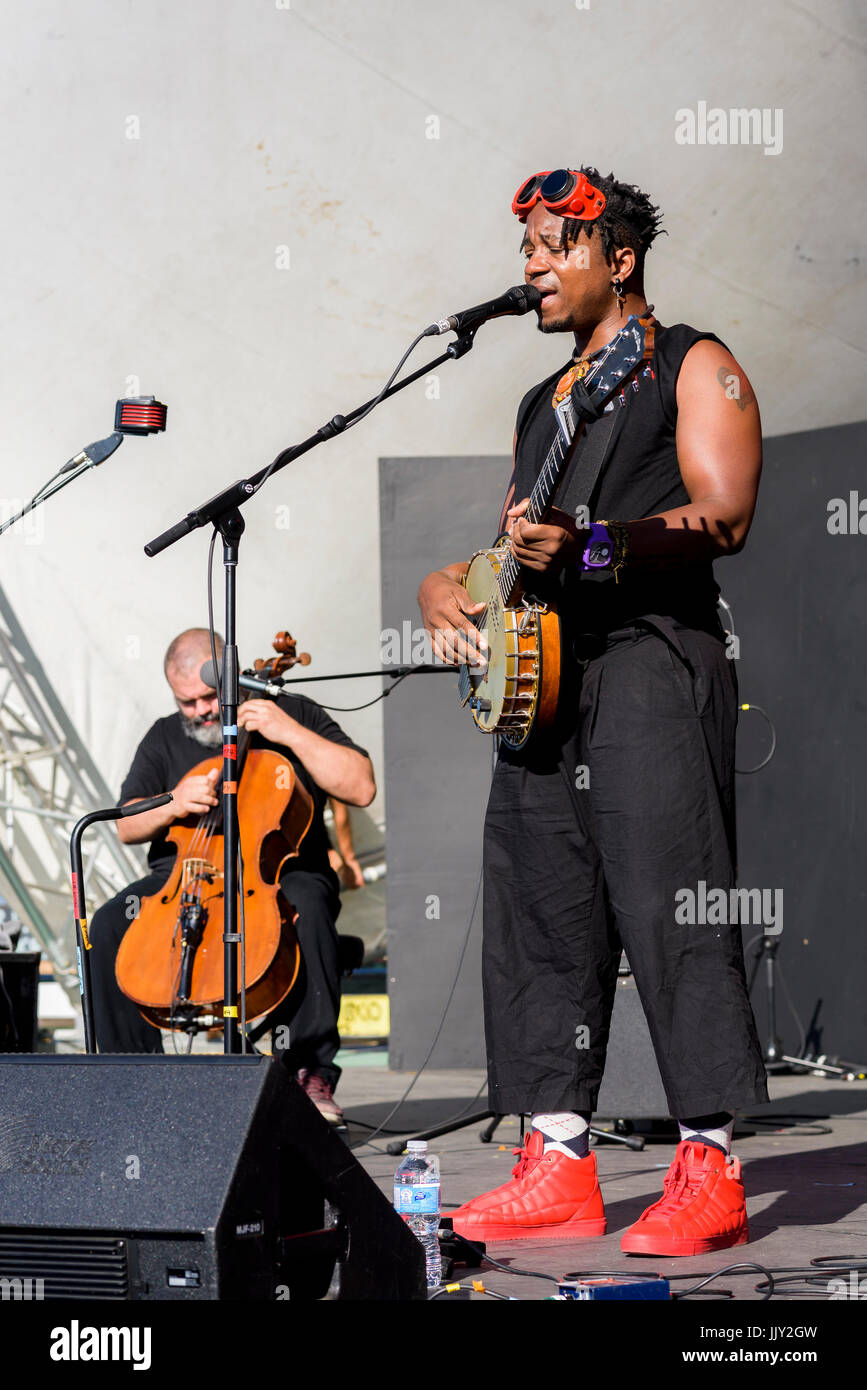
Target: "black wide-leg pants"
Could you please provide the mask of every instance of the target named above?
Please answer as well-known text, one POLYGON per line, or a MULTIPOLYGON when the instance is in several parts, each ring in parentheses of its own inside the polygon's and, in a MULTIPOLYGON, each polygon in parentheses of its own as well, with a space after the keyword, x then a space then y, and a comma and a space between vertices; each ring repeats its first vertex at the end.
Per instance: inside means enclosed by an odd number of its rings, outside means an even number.
POLYGON ((625 949, 643 1006, 671 1113, 684 1119, 767 1101, 766 1074, 746 986, 740 926, 677 923, 678 891, 699 885, 727 890, 735 884, 734 749, 738 681, 720 638, 655 616, 610 634, 588 659, 569 666, 555 732, 521 753, 501 749, 492 784, 485 825, 483 977, 491 1111, 503 1113, 594 1110, 603 1073, 620 954, 625 949))
MULTIPOLYGON (((333 1062, 340 1043, 337 1024, 340 1002, 337 933, 335 923, 342 905, 331 874, 288 869, 281 877, 281 890, 299 914, 295 926, 301 953, 300 975, 285 1001, 268 1017, 268 1026, 285 1030, 275 1037, 275 1053, 293 1073, 303 1068, 322 1076, 334 1087, 342 1071, 333 1062)), ((89 929, 93 946, 91 957, 92 997, 98 1050, 103 1053, 162 1053, 161 1032, 144 1019, 135 1004, 120 991, 115 978, 116 956, 124 934, 138 910, 141 899, 156 892, 168 878, 168 871, 155 872, 132 884, 95 912, 89 929)))
POLYGON ((301 963, 298 979, 286 998, 268 1017, 275 1055, 280 1057, 293 1074, 302 1069, 320 1076, 334 1088, 342 1072, 333 1061, 341 1043, 337 1026, 340 1005, 339 942, 335 923, 341 908, 339 893, 332 885, 332 875, 290 870, 281 877, 281 889, 299 914, 295 926, 301 953, 301 963))
POLYGON ((90 923, 92 1000, 97 1047, 100 1053, 163 1053, 160 1030, 146 1021, 135 1004, 120 990, 115 978, 115 961, 123 936, 139 912, 142 899, 152 895, 161 888, 168 878, 168 870, 154 872, 130 884, 120 893, 96 910, 90 923))

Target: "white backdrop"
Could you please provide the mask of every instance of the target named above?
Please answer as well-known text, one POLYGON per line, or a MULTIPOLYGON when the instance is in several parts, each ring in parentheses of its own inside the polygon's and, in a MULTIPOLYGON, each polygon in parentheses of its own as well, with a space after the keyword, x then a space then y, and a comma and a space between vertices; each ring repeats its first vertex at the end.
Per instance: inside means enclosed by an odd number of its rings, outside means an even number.
MULTIPOLYGON (((374 392, 423 324, 520 281, 519 228, 508 207, 517 184, 535 169, 586 161, 646 188, 663 207, 668 231, 649 256, 648 292, 663 323, 684 320, 719 333, 752 376, 769 434, 854 420, 863 415, 863 14, 844 0, 731 0, 725 7, 686 0, 550 0, 546 5, 505 0, 363 0, 129 0, 4 0, 2 14, 3 219, 2 500, 7 512, 83 444, 110 432, 115 397, 153 392, 170 406, 167 434, 135 440, 0 541, 0 579, 70 713, 112 786, 118 783, 147 724, 172 708, 160 671, 163 648, 180 628, 205 621, 205 531, 148 561, 141 545, 195 504, 374 392), (677 144, 675 111, 698 105, 782 109, 784 148, 677 144)), ((563 338, 542 339, 532 318, 485 326, 469 359, 442 370, 439 397, 417 385, 351 433, 286 469, 246 511, 239 612, 242 662, 269 653, 273 631, 288 625, 323 673, 379 664, 377 457, 509 452, 517 398, 569 354, 563 338)), ((382 708, 337 717, 380 763, 382 708)), ((375 681, 312 688, 322 700, 353 706, 375 694, 375 681)))

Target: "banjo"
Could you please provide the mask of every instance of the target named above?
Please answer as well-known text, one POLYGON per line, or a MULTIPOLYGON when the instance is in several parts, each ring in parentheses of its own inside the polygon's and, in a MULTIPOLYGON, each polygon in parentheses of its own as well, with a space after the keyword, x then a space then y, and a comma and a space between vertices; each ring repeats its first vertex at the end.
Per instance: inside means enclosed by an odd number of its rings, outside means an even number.
MULTIPOLYGON (((522 749, 535 729, 549 726, 554 720, 559 695, 561 660, 559 615, 554 601, 541 601, 526 585, 523 570, 511 552, 509 534, 500 535, 492 547, 474 553, 462 582, 472 600, 486 605, 475 621, 488 640, 488 664, 484 670, 464 663, 460 666, 458 688, 462 706, 470 708, 476 726, 485 733, 497 734, 510 749, 522 749)), ((531 494, 524 517, 533 524, 540 524, 549 512, 553 498, 587 421, 601 418, 605 401, 643 359, 652 354, 653 327, 633 315, 592 365, 584 361, 572 367, 558 380, 552 398, 557 430, 531 494), (586 385, 595 376, 591 390, 586 385)))

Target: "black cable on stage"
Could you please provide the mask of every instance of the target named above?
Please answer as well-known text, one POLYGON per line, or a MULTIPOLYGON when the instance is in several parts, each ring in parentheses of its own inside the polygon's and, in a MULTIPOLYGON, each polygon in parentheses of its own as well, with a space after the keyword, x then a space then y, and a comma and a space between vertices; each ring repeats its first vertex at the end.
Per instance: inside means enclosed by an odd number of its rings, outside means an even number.
POLYGON ((506 1295, 488 1288, 480 1281, 473 1281, 468 1284, 451 1282, 441 1286, 429 1294, 428 1301, 432 1301, 437 1298, 460 1291, 473 1292, 489 1296, 502 1301, 523 1301, 512 1295, 506 1295))
MULTIPOLYGON (((708 1275, 691 1288, 672 1295, 673 1299, 680 1300, 685 1299, 697 1293, 722 1275, 728 1273, 735 1273, 758 1270, 767 1276, 767 1291, 761 1301, 767 1301, 773 1294, 776 1282, 772 1271, 760 1264, 753 1262, 739 1262, 723 1268, 708 1275)), ((668 1276, 670 1283, 679 1278, 696 1277, 692 1275, 668 1276)), ((760 1286, 756 1286, 757 1292, 760 1286)))
POLYGON ((322 704, 322 708, 334 712, 352 712, 368 708, 386 698, 405 679, 410 675, 417 673, 413 671, 407 671, 394 679, 393 684, 373 699, 361 705, 352 707, 345 707, 326 705, 322 704))
MULTIPOLYGON (((246 1055, 250 1047, 246 1032, 247 1021, 246 1012, 246 937, 244 871, 240 832, 238 838, 238 933, 240 937, 239 952, 239 995, 240 1009, 238 1023, 242 1055, 246 1055)), ((220 706, 219 717, 222 728, 222 692, 220 664, 217 659, 215 633, 213 594, 213 559, 218 532, 215 526, 212 531, 207 560, 207 594, 209 639, 216 692, 220 706)))
MULTIPOLYGON (((799 1033, 799 1051, 802 1055, 806 1045, 806 1033, 792 998, 779 960, 775 961, 776 973, 782 987, 785 998, 795 1022, 799 1033)), ((744 946, 744 957, 751 950, 755 943, 764 937, 765 933, 760 931, 744 946)), ((753 989, 758 979, 758 972, 753 983, 753 989)))
MULTIPOLYGON (((432 1042, 422 1063, 412 1078, 403 1095, 392 1108, 378 1127, 374 1129, 370 1137, 356 1147, 361 1148, 369 1146, 377 1152, 382 1154, 386 1153, 371 1142, 374 1138, 383 1131, 395 1114, 399 1112, 427 1065, 438 1041, 453 998, 460 975, 469 941, 481 891, 483 876, 483 865, 481 865, 470 915, 456 970, 448 996, 432 1042)), ((492 749, 492 773, 496 761, 498 740, 494 739, 492 749)), ((483 1082, 477 1094, 481 1094, 485 1082, 483 1082)))
MULTIPOLYGON (((463 1118, 478 1101, 484 1088, 487 1084, 487 1078, 481 1084, 474 1096, 466 1103, 460 1111, 438 1122, 438 1127, 444 1125, 450 1125, 463 1118)), ((347 1124, 356 1125, 371 1130, 374 1134, 379 1133, 391 1136, 395 1136, 405 1133, 405 1129, 387 1129, 383 1126, 374 1126, 357 1118, 353 1119, 350 1115, 346 1115, 347 1124)))
POLYGON ((723 628, 723 630, 728 632, 730 636, 736 638, 734 614, 731 606, 723 597, 721 592, 717 600, 717 606, 725 608, 732 626, 729 629, 723 628))
MULTIPOLYGON (((832 1275, 850 1274, 867 1269, 867 1257, 821 1256, 813 1259, 808 1267, 778 1267, 772 1270, 756 1262, 738 1262, 699 1278, 700 1282, 685 1290, 672 1292, 672 1301, 681 1301, 698 1295, 723 1274, 744 1275, 751 1271, 759 1271, 767 1277, 755 1286, 755 1292, 763 1294, 759 1301, 769 1301, 774 1294, 784 1288, 789 1297, 801 1295, 816 1299, 816 1290, 824 1284, 826 1291, 832 1275), (800 1279, 807 1285, 802 1288, 793 1287, 800 1279)), ((558 1283, 562 1279, 616 1279, 633 1281, 665 1278, 669 1284, 696 1277, 695 1273, 662 1275, 648 1271, 638 1274, 632 1271, 597 1269, 575 1271, 562 1276, 555 1276, 504 1265, 485 1254, 471 1242, 462 1237, 466 1244, 480 1256, 482 1261, 510 1274, 538 1278, 558 1283)), ((509 1296, 477 1286, 475 1281, 446 1284, 430 1295, 430 1299, 460 1291, 487 1293, 510 1302, 509 1296)), ((716 1295, 721 1299, 734 1299, 732 1290, 719 1290, 716 1295)))
POLYGON ((524 1269, 520 1267, 506 1265, 494 1259, 466 1237, 461 1234, 461 1241, 471 1249, 480 1257, 480 1261, 491 1265, 509 1274, 517 1275, 521 1277, 536 1278, 550 1282, 559 1283, 562 1276, 548 1274, 540 1271, 524 1269))
POLYGON ((776 965, 777 977, 781 986, 791 1013, 794 1018, 799 1031, 800 1043, 800 1055, 802 1055, 806 1046, 806 1034, 794 1003, 781 966, 778 959, 776 965))
POLYGON ((219 701, 222 703, 221 676, 221 670, 216 651, 213 594, 213 559, 217 535, 218 533, 216 527, 212 531, 208 554, 207 567, 207 594, 208 616, 210 648, 215 680, 215 687, 219 701))
POLYGON ((770 729, 771 737, 770 749, 764 758, 753 767, 745 769, 735 767, 735 772, 742 775, 751 775, 763 769, 771 760, 776 750, 777 738, 775 727, 770 717, 763 708, 751 702, 744 702, 737 707, 742 711, 750 711, 754 710, 762 715, 770 729))
POLYGON ((359 1118, 345 1115, 346 1120, 348 1125, 357 1126, 374 1132, 378 1132, 390 1136, 396 1136, 404 1131, 401 1129, 387 1129, 381 1126, 376 1126, 359 1118))
MULTIPOLYGON (((822 1280, 827 1288, 829 1275, 855 1272, 867 1268, 867 1257, 822 1256, 813 1259, 809 1268, 787 1267, 769 1268, 757 1262, 737 1262, 705 1275, 698 1273, 699 1282, 682 1291, 672 1291, 672 1301, 682 1301, 699 1295, 724 1273, 739 1276, 758 1271, 767 1277, 755 1286, 755 1292, 763 1294, 759 1301, 769 1301, 774 1293, 803 1278, 809 1287, 805 1289, 786 1288, 789 1294, 815 1295, 816 1288, 822 1280)), ((562 1279, 616 1279, 630 1281, 665 1278, 669 1284, 697 1277, 695 1272, 661 1275, 654 1271, 635 1272, 612 1269, 594 1269, 574 1271, 561 1276, 506 1265, 492 1258, 462 1235, 461 1240, 480 1256, 480 1266, 488 1264, 508 1274, 541 1279, 559 1284, 562 1279)), ((444 1285, 432 1297, 462 1289, 472 1292, 490 1292, 485 1289, 475 1289, 472 1284, 459 1283, 451 1286, 444 1285)), ((732 1290, 719 1290, 716 1295, 723 1299, 734 1299, 732 1290)))
POLYGON ((833 1134, 833 1127, 819 1123, 820 1117, 803 1116, 781 1112, 776 1114, 760 1115, 741 1115, 737 1117, 740 1122, 750 1125, 761 1125, 767 1128, 773 1128, 778 1125, 780 1121, 791 1121, 782 1127, 802 1135, 820 1136, 833 1134))
MULTIPOLYGON (((765 758, 754 767, 746 769, 735 768, 736 773, 743 775, 750 775, 764 768, 770 761, 774 754, 776 747, 776 733, 774 725, 764 709, 757 705, 745 702, 738 705, 739 710, 746 712, 754 709, 764 717, 771 731, 771 747, 765 758)), ((717 601, 718 606, 726 610, 731 624, 730 628, 723 628, 739 645, 739 640, 736 633, 734 616, 731 606, 720 594, 717 601)))
MULTIPOLYGON (((789 1296, 801 1296, 816 1298, 816 1290, 822 1280, 826 1291, 831 1276, 852 1273, 867 1269, 867 1256, 858 1256, 854 1257, 829 1255, 814 1258, 807 1267, 781 1267, 776 1272, 778 1277, 774 1281, 776 1286, 786 1286, 786 1291, 789 1296), (801 1281, 807 1286, 802 1288, 790 1287, 801 1281)), ((762 1288, 761 1284, 756 1286, 757 1292, 762 1288)))
MULTIPOLYGON (((377 1152, 384 1154, 385 1151, 377 1148, 372 1141, 385 1127, 403 1105, 426 1067, 438 1041, 458 982, 470 936, 482 885, 483 870, 480 868, 475 894, 468 924, 451 988, 433 1039, 422 1063, 412 1078, 403 1095, 390 1110, 383 1121, 359 1147, 371 1146, 377 1152)), ((477 1094, 481 1093, 481 1086, 477 1094)))

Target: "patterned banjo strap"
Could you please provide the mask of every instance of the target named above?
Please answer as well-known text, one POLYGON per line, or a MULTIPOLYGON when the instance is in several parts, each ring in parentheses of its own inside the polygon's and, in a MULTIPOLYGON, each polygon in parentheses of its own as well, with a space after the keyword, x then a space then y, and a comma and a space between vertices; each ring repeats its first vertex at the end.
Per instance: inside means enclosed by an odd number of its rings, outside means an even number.
POLYGON ((631 316, 594 364, 580 377, 578 367, 567 373, 558 385, 556 397, 571 391, 573 406, 579 419, 588 421, 599 418, 604 412, 604 406, 611 396, 652 356, 655 336, 655 322, 652 317, 653 306, 649 306, 642 317, 631 316))
MULTIPOLYGON (((579 422, 597 419, 604 413, 604 405, 619 387, 621 391, 627 383, 653 355, 656 322, 653 316, 653 305, 649 305, 641 318, 631 317, 603 352, 600 362, 585 372, 583 381, 579 376, 580 368, 579 364, 568 371, 558 384, 556 393, 566 395, 571 391, 573 403, 579 422), (589 391, 584 381, 591 375, 597 377, 589 391)), ((512 474, 500 517, 499 532, 503 531, 507 510, 513 503, 515 495, 515 467, 512 474)))

